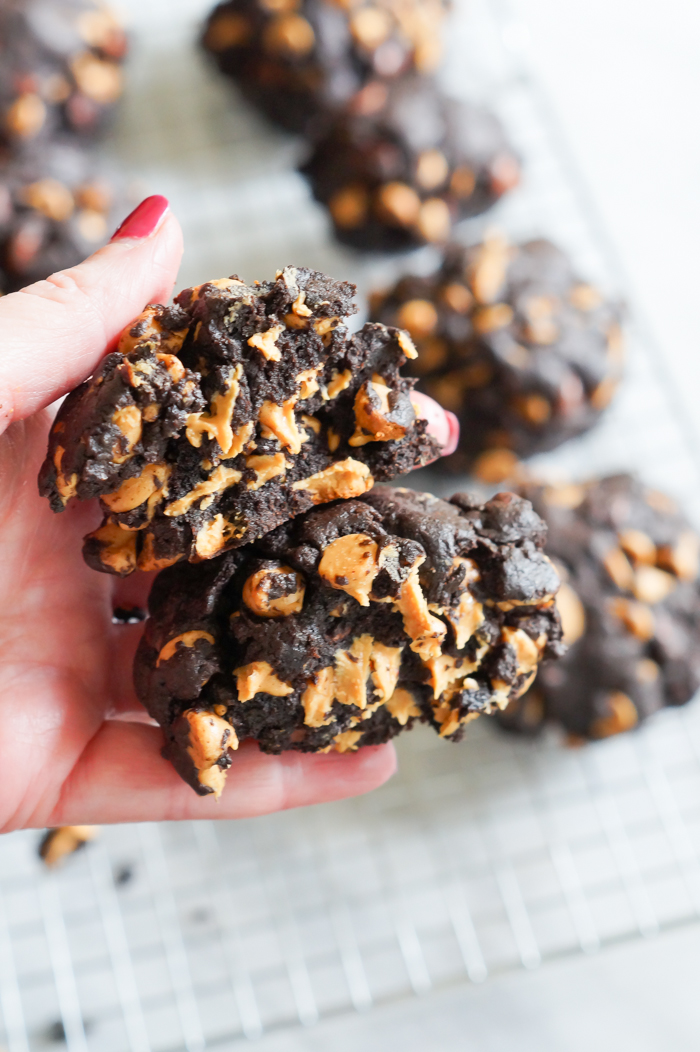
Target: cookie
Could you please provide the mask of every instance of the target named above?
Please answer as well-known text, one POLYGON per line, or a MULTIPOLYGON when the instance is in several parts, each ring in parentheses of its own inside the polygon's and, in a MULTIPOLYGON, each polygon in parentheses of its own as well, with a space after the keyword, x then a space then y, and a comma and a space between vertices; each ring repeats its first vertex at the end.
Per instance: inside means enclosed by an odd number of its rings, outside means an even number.
POLYGON ((98 0, 3 0, 0 4, 0 142, 15 149, 63 131, 90 136, 102 130, 122 92, 123 80, 121 66, 127 47, 127 40, 123 28, 110 7, 98 0))
POLYGON ((362 250, 401 251, 428 243, 445 243, 457 220, 484 212, 519 181, 519 162, 497 118, 489 110, 446 97, 432 80, 409 76, 391 84, 372 82, 365 87, 317 140, 301 171, 310 181, 314 197, 328 208, 337 239, 362 250))
POLYGON ((352 5, 324 0, 276 0, 229 0, 218 5, 208 19, 202 42, 223 72, 235 80, 246 97, 271 120, 292 131, 309 134, 332 112, 341 108, 372 79, 388 80, 415 71, 423 75, 436 70, 441 54, 440 29, 447 5, 444 0, 360 0, 352 5))
POLYGON ((82 848, 99 834, 99 827, 93 826, 63 826, 47 830, 40 842, 38 849, 39 856, 48 868, 53 868, 63 862, 65 858, 82 848))
POLYGON ((48 454, 40 475, 40 489, 56 512, 62 511, 70 498, 100 498, 105 517, 102 525, 85 539, 85 558, 94 568, 121 575, 166 567, 182 559, 198 561, 257 539, 291 517, 333 499, 361 496, 378 480, 386 480, 436 459, 440 449, 414 411, 410 397, 413 381, 401 377, 399 369, 416 352, 405 332, 371 323, 350 337, 344 322, 354 311, 354 286, 303 268, 287 267, 271 282, 249 286, 237 278, 216 280, 180 293, 173 307, 150 306, 123 332, 117 351, 107 356, 94 375, 65 399, 50 433, 48 454))
POLYGON ((512 475, 520 458, 551 449, 592 427, 612 398, 623 371, 622 309, 577 275, 567 255, 546 239, 513 246, 498 234, 473 247, 450 245, 438 270, 426 277, 403 277, 392 290, 372 297, 371 317, 409 330, 420 353, 410 370, 421 379, 418 386, 460 417, 461 444, 446 466, 471 471, 485 482, 500 482, 512 475))
POLYGON ((601 738, 632 729, 660 708, 685 704, 700 687, 700 587, 698 581, 700 538, 671 499, 627 475, 618 475, 581 485, 527 485, 522 491, 549 526, 546 549, 564 580, 557 599, 569 651, 560 663, 542 668, 532 689, 498 717, 507 728, 533 733, 551 720, 575 739, 601 738))
POLYGON ((253 738, 263 751, 344 752, 386 741, 419 720, 430 724, 442 738, 459 741, 469 720, 502 707, 531 685, 540 658, 561 652, 559 620, 553 598, 560 581, 542 550, 546 530, 528 502, 506 492, 483 504, 462 493, 447 501, 410 490, 379 486, 359 500, 343 501, 305 513, 254 543, 208 563, 178 565, 162 572, 154 583, 149 602, 150 616, 134 663, 138 697, 164 729, 167 754, 182 777, 200 794, 221 793, 232 749, 253 738))
POLYGON ((11 292, 80 262, 106 241, 117 220, 123 201, 110 181, 100 174, 89 157, 69 143, 53 142, 0 166, 0 292, 11 292))

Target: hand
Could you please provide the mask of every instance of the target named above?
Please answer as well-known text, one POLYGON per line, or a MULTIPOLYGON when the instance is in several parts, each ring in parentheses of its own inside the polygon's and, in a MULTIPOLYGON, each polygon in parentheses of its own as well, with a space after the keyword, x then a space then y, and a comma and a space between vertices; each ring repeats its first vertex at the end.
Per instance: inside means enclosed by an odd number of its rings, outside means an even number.
MULTIPOLYGON (((344 755, 264 754, 247 742, 235 754, 222 800, 197 797, 160 755, 162 736, 136 699, 131 682, 132 659, 142 630, 140 625, 114 625, 111 613, 116 606, 144 605, 153 575, 137 574, 123 580, 88 569, 81 557, 81 537, 100 521, 96 506, 75 502, 58 516, 37 493, 37 474, 45 453, 51 417, 45 408, 92 373, 106 350, 112 349, 122 328, 149 302, 169 302, 182 253, 182 233, 164 198, 148 198, 125 222, 110 243, 82 264, 0 300, 0 780, 0 831, 29 827, 172 819, 241 817, 363 793, 383 783, 395 770, 395 756, 391 744, 344 755)), ((454 438, 454 428, 437 405, 422 396, 417 400, 431 421, 430 430, 443 444, 454 438)))

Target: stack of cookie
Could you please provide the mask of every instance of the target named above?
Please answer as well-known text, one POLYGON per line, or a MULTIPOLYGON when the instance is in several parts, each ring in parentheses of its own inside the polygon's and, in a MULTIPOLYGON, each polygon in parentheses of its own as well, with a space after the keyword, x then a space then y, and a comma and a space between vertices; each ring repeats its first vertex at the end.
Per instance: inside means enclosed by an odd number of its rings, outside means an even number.
POLYGON ((273 121, 310 139, 310 153, 301 171, 309 178, 314 196, 327 207, 338 239, 361 250, 399 251, 425 244, 445 244, 458 220, 481 213, 519 182, 520 163, 497 118, 488 110, 447 97, 431 76, 441 60, 441 30, 446 8, 444 0, 223 0, 209 16, 202 41, 222 71, 236 81, 243 93, 273 121))
POLYGON ((111 10, 99 0, 0 0, 0 293, 12 291, 82 259, 104 241, 114 220, 114 190, 101 174, 89 147, 109 122, 122 90, 122 62, 128 46, 124 30, 111 10))
POLYGON ((53 425, 39 487, 59 513, 71 499, 99 498, 105 519, 85 540, 84 557, 95 570, 123 576, 143 570, 161 570, 152 587, 146 630, 135 661, 136 693, 164 731, 166 752, 183 778, 200 794, 221 794, 233 750, 251 738, 266 752, 349 750, 386 741, 420 720, 444 738, 457 741, 472 718, 503 709, 531 687, 540 659, 562 653, 560 620, 554 600, 560 579, 543 550, 546 528, 526 498, 504 492, 485 502, 458 493, 449 502, 408 490, 374 484, 435 460, 439 450, 410 401, 413 383, 400 370, 417 352, 407 332, 375 322, 349 335, 355 287, 303 268, 286 267, 271 281, 249 285, 234 276, 182 291, 172 307, 150 306, 123 333, 118 348, 63 404, 53 425))

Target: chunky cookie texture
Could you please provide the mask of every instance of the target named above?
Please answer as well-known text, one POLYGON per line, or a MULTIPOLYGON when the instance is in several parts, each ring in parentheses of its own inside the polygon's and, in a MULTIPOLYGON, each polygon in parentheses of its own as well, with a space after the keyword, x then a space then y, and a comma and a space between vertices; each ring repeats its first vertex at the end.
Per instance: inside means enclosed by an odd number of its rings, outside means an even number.
POLYGON ((119 214, 114 187, 97 172, 93 163, 83 152, 65 141, 26 152, 0 168, 0 291, 5 293, 14 291, 63 269, 76 265, 105 241, 119 214))
POLYGON ((101 130, 122 92, 121 63, 127 50, 127 40, 123 28, 111 8, 98 0, 3 0, 0 4, 0 143, 15 149, 62 131, 91 136, 101 130))
POLYGON ((371 323, 350 337, 343 321, 354 312, 354 286, 303 268, 287 267, 271 282, 249 286, 237 278, 217 280, 180 293, 173 307, 151 306, 123 333, 117 351, 106 357, 95 375, 74 391, 62 405, 51 432, 48 454, 40 475, 40 489, 57 513, 73 498, 101 498, 104 523, 85 540, 85 558, 92 567, 124 576, 135 570, 161 569, 183 559, 201 561, 259 538, 283 522, 321 503, 363 495, 373 485, 436 459, 440 449, 415 414, 409 395, 414 381, 402 378, 398 369, 416 352, 406 332, 371 323))
POLYGON ((314 196, 328 208, 338 239, 360 249, 391 251, 404 250, 427 243, 445 243, 456 221, 483 212, 519 181, 519 162, 497 118, 487 110, 446 97, 433 82, 411 76, 391 85, 377 82, 367 85, 319 138, 301 171, 309 178, 314 196))
POLYGON ((409 330, 420 353, 410 369, 420 380, 419 387, 461 418, 460 447, 447 464, 458 470, 471 470, 486 483, 500 482, 514 474, 520 458, 552 448, 593 426, 612 398, 623 371, 622 308, 577 276, 568 257, 552 243, 540 239, 513 247, 499 234, 474 247, 449 246, 440 269, 427 277, 403 277, 392 290, 373 296, 372 318, 409 330))
POLYGON ((469 720, 503 707, 531 685, 540 658, 561 652, 559 620, 553 600, 560 580, 542 551, 546 529, 527 501, 505 492, 482 504, 461 493, 448 502, 401 488, 378 487, 362 498, 315 509, 285 524, 253 544, 201 565, 181 564, 158 576, 150 596, 150 615, 135 662, 135 684, 140 699, 165 731, 166 753, 184 779, 200 794, 221 792, 233 750, 245 739, 256 739, 263 751, 344 752, 389 740, 417 719, 430 724, 442 737, 459 741, 469 720))
POLYGON ((444 0, 363 0, 337 3, 330 0, 283 0, 272 4, 265 0, 229 0, 218 5, 209 17, 202 41, 222 71, 236 81, 246 97, 275 122, 293 131, 309 134, 349 100, 369 82, 378 78, 389 80, 415 70, 422 75, 435 71, 442 53, 440 34, 446 7, 444 0))
POLYGON ((522 491, 548 525, 547 550, 564 581, 556 598, 569 651, 560 663, 542 668, 532 689, 498 716, 504 727, 534 734, 549 720, 561 726, 575 739, 602 738, 631 729, 660 708, 685 704, 700 686, 700 589, 698 581, 700 538, 667 495, 649 489, 625 474, 581 485, 527 486, 522 491))

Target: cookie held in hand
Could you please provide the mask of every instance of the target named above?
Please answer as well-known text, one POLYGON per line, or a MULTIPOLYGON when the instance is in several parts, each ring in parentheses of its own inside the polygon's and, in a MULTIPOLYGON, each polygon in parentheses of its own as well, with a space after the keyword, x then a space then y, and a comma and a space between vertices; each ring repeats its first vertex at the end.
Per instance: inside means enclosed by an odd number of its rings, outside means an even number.
POLYGON ((117 351, 107 355, 94 375, 71 394, 62 405, 51 430, 48 455, 40 474, 40 489, 59 513, 73 496, 83 500, 100 497, 104 523, 85 539, 85 558, 93 568, 124 576, 136 570, 161 569, 183 559, 201 561, 259 538, 282 523, 316 505, 365 494, 377 480, 386 480, 435 460, 440 449, 416 415, 409 396, 414 382, 401 376, 399 369, 416 350, 405 332, 371 323, 350 337, 344 322, 354 311, 354 286, 303 268, 287 267, 271 282, 249 286, 237 278, 212 281, 180 293, 173 307, 150 306, 122 335, 117 351))
POLYGON ((459 741, 469 720, 504 707, 531 685, 541 658, 561 653, 559 620, 554 601, 560 578, 542 551, 546 529, 528 502, 505 492, 484 504, 458 493, 449 503, 427 494, 381 486, 358 500, 342 501, 304 513, 252 544, 210 562, 171 567, 156 578, 149 602, 150 616, 134 663, 137 695, 165 732, 167 754, 182 777, 201 795, 222 792, 232 752, 242 740, 255 739, 263 751, 343 752, 387 741, 417 720, 428 723, 444 738, 459 741))

